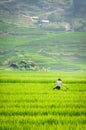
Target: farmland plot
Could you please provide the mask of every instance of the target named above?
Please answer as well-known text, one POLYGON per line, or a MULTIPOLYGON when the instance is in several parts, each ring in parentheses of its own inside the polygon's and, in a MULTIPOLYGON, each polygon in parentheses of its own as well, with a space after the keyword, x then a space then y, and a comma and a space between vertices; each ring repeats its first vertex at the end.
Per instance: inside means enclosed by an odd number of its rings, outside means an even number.
POLYGON ((86 74, 81 72, 75 73, 71 72, 71 73, 42 72, 14 72, 7 73, 9 72, 5 73, 1 73, 0 83, 0 130, 52 130, 82 130, 86 129, 86 79, 85 81, 86 74), (63 87, 60 91, 56 90, 53 90, 56 81, 59 76, 60 76, 70 89, 68 90, 67 90, 63 87))

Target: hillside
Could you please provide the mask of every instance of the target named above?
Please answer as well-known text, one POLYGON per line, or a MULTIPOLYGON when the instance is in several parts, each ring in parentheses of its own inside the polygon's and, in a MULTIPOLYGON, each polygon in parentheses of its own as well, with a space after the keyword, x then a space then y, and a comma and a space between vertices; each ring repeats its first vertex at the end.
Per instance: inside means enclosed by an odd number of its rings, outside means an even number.
POLYGON ((43 28, 48 30, 52 30, 56 28, 57 32, 59 30, 63 30, 80 31, 86 31, 86 11, 86 1, 84 0, 53 0, 55 1, 49 0, 1 0, 0 3, 0 19, 1 17, 0 23, 16 24, 20 26, 22 23, 24 27, 25 26, 30 26, 32 25, 37 27, 40 25, 42 20, 49 20, 49 22, 47 25, 43 24, 42 27, 43 28), (34 20, 35 22, 36 23, 32 22, 32 17, 33 17, 36 16, 39 18, 34 20), (69 28, 69 29, 66 28, 70 27, 69 28))
POLYGON ((82 2, 75 0, 54 0, 52 3, 52 0, 19 0, 1 0, 0 3, 0 68, 13 68, 23 70, 23 69, 28 70, 32 69, 33 70, 67 70, 65 71, 81 70, 85 71, 86 65, 86 35, 85 30, 86 32, 85 23, 85 5, 86 1, 82 0, 82 2))
MULTIPOLYGON (((39 30, 33 29, 33 33, 32 37, 31 34, 25 35, 22 36, 22 32, 20 36, 11 36, 13 35, 7 36, 1 36, 0 47, 1 48, 0 53, 0 65, 4 67, 10 67, 18 69, 25 69, 27 70, 31 69, 35 70, 38 69, 61 70, 85 70, 86 58, 86 43, 85 45, 86 38, 86 34, 84 33, 60 33, 56 34, 52 33, 47 33, 41 32, 41 36, 37 31, 39 30)), ((41 31, 40 29, 39 31, 41 31)), ((23 32, 23 29, 22 30, 23 32)))

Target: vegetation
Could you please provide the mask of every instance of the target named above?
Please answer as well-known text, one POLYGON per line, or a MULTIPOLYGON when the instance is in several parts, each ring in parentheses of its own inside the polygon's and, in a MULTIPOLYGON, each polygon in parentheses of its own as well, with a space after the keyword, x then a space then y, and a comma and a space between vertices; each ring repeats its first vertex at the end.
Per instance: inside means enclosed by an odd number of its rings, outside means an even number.
POLYGON ((15 71, 11 72, 5 71, 0 71, 1 75, 0 86, 0 128, 1 130, 6 129, 17 130, 21 130, 25 129, 30 130, 41 130, 39 129, 46 130, 52 130, 50 129, 57 130, 64 130, 62 129, 71 130, 75 129, 78 130, 82 130, 86 128, 86 122, 85 124, 86 118, 86 103, 85 105, 86 99, 85 97, 86 93, 86 74, 81 72, 77 73, 57 72, 59 73, 53 72, 27 72, 15 71), (64 83, 66 83, 68 87, 69 85, 70 90, 65 90, 65 88, 63 88, 59 91, 57 90, 53 90, 53 88, 58 77, 62 78, 64 83))
POLYGON ((0 3, 0 17, 2 22, 10 21, 9 25, 11 23, 11 19, 14 24, 16 19, 19 25, 20 23, 24 24, 25 23, 26 25, 31 24, 30 21, 29 16, 38 16, 40 20, 41 19, 49 19, 54 25, 55 21, 56 23, 60 22, 61 25, 59 28, 61 29, 61 26, 63 26, 64 26, 63 21, 66 25, 66 23, 69 23, 71 27, 71 30, 78 31, 86 31, 85 24, 86 26, 86 20, 85 13, 86 15, 86 10, 85 8, 86 4, 85 0, 53 0, 55 1, 49 0, 23 0, 7 0, 5 1, 1 0, 0 3), (79 26, 76 29, 76 21, 79 26), (83 22, 84 20, 84 24, 83 22))
POLYGON ((86 67, 86 35, 85 30, 86 32, 85 23, 86 25, 85 14, 85 0, 48 0, 0 0, 0 130, 63 130, 81 130, 86 129, 86 97, 85 99, 86 91, 86 73, 85 75, 86 67), (63 81, 69 88, 67 91, 63 86, 60 91, 54 90, 56 80, 60 77, 63 81), (38 19, 32 19, 33 16, 38 19), (44 24, 42 20, 46 21, 44 24))
POLYGON ((85 71, 85 66, 86 62, 85 61, 86 49, 85 42, 86 40, 85 33, 82 32, 83 30, 85 32, 85 15, 84 17, 85 11, 85 1, 67 0, 53 0, 55 1, 49 0, 18 0, 9 0, 3 1, 1 0, 0 3, 0 49, 0 67, 6 67, 13 66, 13 64, 15 64, 17 68, 22 69, 28 69, 26 70, 33 69, 38 70, 43 68, 49 70, 80 70, 85 71), (33 62, 36 66, 34 68, 28 65, 21 65, 21 61, 25 61, 26 64, 29 61, 33 62), (32 22, 32 16, 36 16, 38 17, 38 21, 36 22, 32 22), (42 19, 49 20, 49 23, 42 23, 42 19), (81 31, 81 32, 82 33, 75 33, 75 31, 81 31))
MULTIPOLYGON (((19 69, 22 69, 21 66, 21 62, 24 61, 26 62, 31 61, 36 65, 35 68, 30 68, 35 70, 44 69, 42 68, 49 70, 71 70, 81 70, 85 71, 85 63, 86 65, 85 58, 86 53, 85 48, 86 48, 85 44, 86 36, 85 38, 85 33, 65 33, 63 32, 55 34, 56 33, 48 33, 39 29, 30 29, 30 31, 27 27, 26 30, 22 28, 18 28, 14 33, 14 35, 1 36, 0 45, 1 48, 0 53, 1 57, 0 58, 1 59, 0 62, 1 67, 3 66, 8 68, 12 63, 16 63, 18 65, 19 69)), ((25 69, 25 68, 24 64, 22 67, 25 69)))

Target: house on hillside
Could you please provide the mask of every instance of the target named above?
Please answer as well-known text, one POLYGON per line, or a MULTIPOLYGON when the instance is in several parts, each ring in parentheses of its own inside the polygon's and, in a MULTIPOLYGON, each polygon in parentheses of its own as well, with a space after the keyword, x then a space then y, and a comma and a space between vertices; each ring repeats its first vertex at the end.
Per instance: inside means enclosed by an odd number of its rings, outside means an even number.
POLYGON ((44 20, 39 20, 39 27, 42 27, 43 24, 47 24, 51 22, 48 20, 42 19, 44 20))
POLYGON ((41 20, 42 23, 49 23, 51 21, 47 20, 41 20))
POLYGON ((31 19, 32 22, 38 24, 40 28, 42 25, 43 24, 47 24, 51 22, 47 19, 41 19, 37 16, 32 16, 31 19))
POLYGON ((32 16, 31 19, 33 23, 37 23, 39 21, 39 17, 37 16, 32 16))

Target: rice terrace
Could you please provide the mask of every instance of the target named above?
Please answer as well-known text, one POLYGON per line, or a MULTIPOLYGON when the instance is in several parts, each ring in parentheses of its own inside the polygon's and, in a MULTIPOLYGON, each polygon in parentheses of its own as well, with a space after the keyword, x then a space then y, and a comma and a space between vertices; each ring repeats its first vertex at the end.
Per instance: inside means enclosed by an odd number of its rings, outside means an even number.
POLYGON ((86 4, 85 0, 0 0, 0 130, 86 130, 86 8, 86 4))

